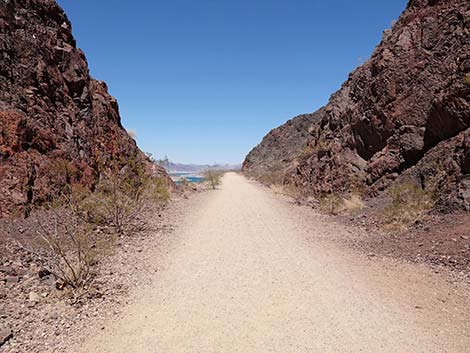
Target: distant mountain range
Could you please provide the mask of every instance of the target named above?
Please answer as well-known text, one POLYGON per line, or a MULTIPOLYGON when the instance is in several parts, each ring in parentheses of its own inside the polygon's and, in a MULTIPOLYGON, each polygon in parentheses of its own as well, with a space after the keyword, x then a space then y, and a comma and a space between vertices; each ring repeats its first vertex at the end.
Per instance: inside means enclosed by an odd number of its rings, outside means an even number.
POLYGON ((200 173, 204 171, 209 169, 220 170, 240 170, 242 165, 228 165, 230 164, 221 165, 217 164, 213 165, 184 164, 171 162, 165 162, 161 164, 168 172, 173 173, 181 172, 188 173, 200 173))

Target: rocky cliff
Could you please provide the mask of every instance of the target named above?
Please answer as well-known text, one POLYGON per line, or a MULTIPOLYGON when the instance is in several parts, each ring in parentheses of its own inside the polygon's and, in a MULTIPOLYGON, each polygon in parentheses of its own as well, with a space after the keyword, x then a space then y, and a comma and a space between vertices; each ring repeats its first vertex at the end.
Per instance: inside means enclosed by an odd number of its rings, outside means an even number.
MULTIPOLYGON (((462 209, 470 210, 470 5, 467 0, 412 0, 391 30, 384 31, 382 40, 368 61, 352 73, 339 91, 333 94, 327 105, 315 114, 315 118, 304 124, 303 133, 308 132, 309 136, 298 138, 298 145, 290 144, 288 153, 295 156, 292 161, 283 165, 284 182, 293 182, 314 194, 319 194, 332 191, 347 192, 352 184, 363 183, 371 196, 385 189, 398 180, 411 179, 425 188, 437 187, 438 197, 437 206, 444 210, 462 209)), ((243 169, 254 174, 263 173, 267 166, 274 170, 278 168, 280 159, 277 151, 285 149, 283 141, 302 135, 289 123, 276 130, 277 137, 268 136, 247 158, 243 169)))
POLYGON ((252 171, 259 175, 265 175, 269 173, 275 178, 284 173, 295 166, 296 158, 303 155, 306 151, 307 147, 307 143, 310 139, 312 130, 322 117, 323 110, 314 113, 297 116, 278 128, 271 130, 263 139, 261 143, 248 154, 243 164, 243 170, 248 171, 252 171))
POLYGON ((143 155, 121 125, 117 101, 109 95, 106 83, 91 78, 84 53, 78 48, 72 35, 71 24, 61 8, 52 0, 7 0, 0 3, 0 216, 17 212, 44 201, 55 192, 55 186, 64 178, 75 178, 77 182, 90 186, 96 181, 100 168, 114 162, 124 163, 129 159, 139 158, 143 155))

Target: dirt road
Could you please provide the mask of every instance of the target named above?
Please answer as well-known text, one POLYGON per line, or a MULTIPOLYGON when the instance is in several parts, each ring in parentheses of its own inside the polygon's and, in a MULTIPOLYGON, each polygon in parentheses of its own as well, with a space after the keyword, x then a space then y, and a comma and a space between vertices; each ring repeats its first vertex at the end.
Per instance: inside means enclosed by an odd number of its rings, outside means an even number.
POLYGON ((119 319, 108 322, 103 330, 89 335, 74 351, 90 353, 169 353, 174 352, 183 353, 332 352, 470 352, 469 293, 446 282, 426 269, 377 259, 369 260, 365 257, 333 246, 328 239, 349 232, 341 226, 328 224, 322 216, 314 214, 307 218, 303 209, 292 205, 265 189, 236 174, 227 174, 219 190, 208 193, 177 230, 180 241, 170 252, 162 270, 155 274, 154 284, 146 288, 136 288, 119 319))

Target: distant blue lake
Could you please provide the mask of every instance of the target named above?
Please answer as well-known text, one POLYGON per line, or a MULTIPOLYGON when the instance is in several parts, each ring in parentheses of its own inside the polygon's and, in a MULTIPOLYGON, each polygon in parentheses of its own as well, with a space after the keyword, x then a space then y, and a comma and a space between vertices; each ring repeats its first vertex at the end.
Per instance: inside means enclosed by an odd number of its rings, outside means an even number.
POLYGON ((169 175, 175 182, 178 185, 182 183, 182 179, 186 179, 188 182, 193 183, 199 183, 203 182, 204 178, 201 176, 197 174, 191 173, 170 173, 169 175))

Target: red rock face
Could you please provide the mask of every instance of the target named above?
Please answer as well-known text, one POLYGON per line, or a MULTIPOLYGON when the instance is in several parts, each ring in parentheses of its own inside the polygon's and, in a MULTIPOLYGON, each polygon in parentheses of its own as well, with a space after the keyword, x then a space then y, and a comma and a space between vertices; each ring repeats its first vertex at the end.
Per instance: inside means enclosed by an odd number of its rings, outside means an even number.
MULTIPOLYGON (((407 8, 391 30, 384 31, 383 40, 366 63, 351 74, 340 90, 331 97, 307 144, 312 152, 307 156, 298 156, 295 167, 285 167, 286 178, 302 185, 315 194, 331 191, 345 192, 359 180, 365 183, 372 194, 385 189, 401 175, 416 179, 424 186, 437 177, 437 170, 442 171, 440 179, 450 181, 446 186, 442 181, 441 198, 457 207, 467 208, 468 202, 462 199, 464 193, 450 201, 446 195, 467 185, 469 153, 464 136, 470 127, 470 3, 466 0, 415 0, 409 2, 407 8), (430 172, 429 165, 434 165, 435 174, 430 172)), ((261 161, 252 160, 249 155, 250 164, 246 169, 256 170, 261 161)), ((270 153, 266 146, 260 145, 257 149, 266 149, 260 155, 270 153)))
POLYGON ((73 169, 73 175, 77 182, 91 186, 96 180, 100 168, 115 161, 125 163, 126 159, 142 155, 135 142, 122 127, 117 102, 108 92, 106 84, 90 77, 86 59, 82 51, 77 48, 71 30, 71 24, 61 8, 53 0, 10 0, 0 2, 0 194, 0 214, 7 215, 21 212, 35 204, 40 204, 56 191, 56 187, 67 174, 64 169, 73 169))

